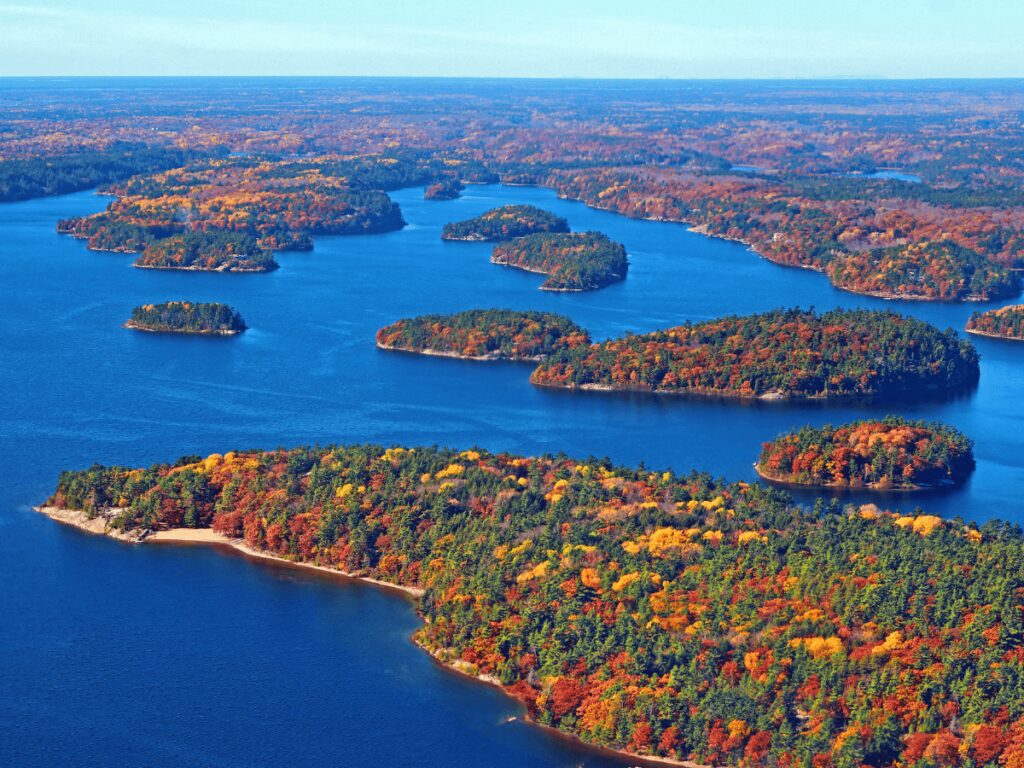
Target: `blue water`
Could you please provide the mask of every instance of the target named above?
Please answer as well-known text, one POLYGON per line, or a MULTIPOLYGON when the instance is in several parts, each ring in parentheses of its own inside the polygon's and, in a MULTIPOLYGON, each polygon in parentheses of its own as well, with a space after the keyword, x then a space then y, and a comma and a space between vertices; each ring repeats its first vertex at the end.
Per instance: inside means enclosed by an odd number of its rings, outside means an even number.
POLYGON ((902 181, 912 183, 922 183, 922 179, 920 176, 893 169, 883 169, 868 173, 852 173, 848 175, 869 178, 902 181))
MULTIPOLYGON (((600 337, 787 305, 895 307, 941 325, 962 328, 972 306, 884 302, 837 291, 820 274, 772 265, 735 243, 694 235, 679 225, 634 221, 558 199, 544 189, 472 187, 456 202, 424 202, 419 188, 394 193, 410 225, 401 232, 376 236, 318 239, 313 252, 281 254, 281 270, 263 275, 173 273, 131 269, 132 256, 89 253, 81 242, 54 234, 56 219, 101 210, 108 200, 88 193, 0 206, 0 450, 4 456, 0 498, 0 766, 257 766, 388 765, 588 766, 619 765, 534 728, 502 721, 519 710, 499 692, 441 669, 408 641, 418 621, 411 603, 399 595, 200 548, 125 545, 60 527, 30 510, 52 490, 59 469, 98 462, 143 465, 187 454, 319 442, 443 443, 531 453, 560 450, 751 480, 759 443, 795 426, 887 413, 884 407, 744 403, 540 390, 528 384, 529 365, 464 362, 380 352, 372 344, 375 329, 404 315, 479 307, 540 308, 565 313, 600 337), (487 245, 440 242, 441 225, 510 202, 536 203, 568 218, 575 229, 601 229, 627 246, 632 264, 627 281, 596 292, 560 295, 537 290, 542 277, 489 264, 487 245), (169 299, 218 300, 237 306, 252 329, 236 339, 209 339, 133 333, 119 327, 135 304, 169 299)), ((890 497, 883 502, 977 520, 998 516, 1021 522, 1024 481, 1024 345, 981 339, 982 375, 978 390, 959 399, 908 403, 903 414, 947 420, 975 438, 978 469, 966 487, 946 494, 890 497)))

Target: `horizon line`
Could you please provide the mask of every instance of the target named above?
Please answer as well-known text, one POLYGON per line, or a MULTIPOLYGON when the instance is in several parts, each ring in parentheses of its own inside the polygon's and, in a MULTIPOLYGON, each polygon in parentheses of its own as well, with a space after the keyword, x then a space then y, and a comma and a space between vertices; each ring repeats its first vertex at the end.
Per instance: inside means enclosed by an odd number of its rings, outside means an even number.
POLYGON ((0 74, 0 80, 80 80, 101 78, 123 80, 144 79, 338 79, 415 80, 466 80, 620 82, 860 82, 868 81, 877 82, 984 81, 1011 81, 1024 80, 1024 75, 938 75, 916 76, 854 75, 814 75, 782 77, 741 76, 737 77, 686 76, 631 77, 627 76, 539 75, 520 75, 382 74, 130 74, 0 74))

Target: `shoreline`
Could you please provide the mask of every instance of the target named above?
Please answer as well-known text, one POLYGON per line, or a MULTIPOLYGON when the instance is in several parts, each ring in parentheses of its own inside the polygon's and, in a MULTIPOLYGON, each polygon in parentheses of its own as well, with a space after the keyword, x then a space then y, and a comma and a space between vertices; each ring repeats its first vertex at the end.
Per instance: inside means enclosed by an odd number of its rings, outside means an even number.
POLYGON ((965 328, 965 333, 981 337, 1014 342, 1024 342, 1024 337, 1018 337, 993 333, 983 331, 969 328, 965 328))
MULTIPOLYGON (((999 299, 995 297, 984 297, 972 295, 959 299, 948 299, 880 292, 869 292, 854 290, 833 282, 827 271, 827 266, 817 266, 806 264, 790 264, 766 254, 754 243, 744 239, 711 232, 708 224, 699 224, 684 218, 678 218, 632 215, 609 206, 598 205, 590 202, 585 198, 563 193, 556 187, 542 182, 539 186, 554 192, 559 199, 569 200, 579 202, 592 209, 606 212, 632 219, 643 221, 680 224, 686 227, 687 231, 704 236, 738 243, 743 245, 757 256, 778 266, 803 269, 818 273, 824 276, 832 287, 850 294, 894 301, 913 301, 954 304, 967 303, 980 303, 999 299)), ((1017 292, 1011 295, 1021 295, 1017 292)))
MULTIPOLYGON (((802 403, 885 403, 897 401, 902 397, 907 396, 910 392, 862 394, 789 394, 775 390, 759 394, 746 395, 737 392, 695 389, 652 389, 644 387, 618 387, 611 385, 590 383, 579 385, 537 382, 531 374, 530 384, 540 388, 570 392, 590 392, 649 395, 714 399, 752 403, 802 403)), ((973 384, 965 384, 954 388, 945 389, 929 388, 928 393, 940 392, 943 396, 955 395, 970 389, 973 384)))
MULTIPOLYGON (((251 548, 240 539, 232 539, 209 528, 180 528, 151 532, 120 531, 109 527, 109 522, 120 509, 112 509, 106 514, 88 518, 84 512, 40 504, 32 509, 59 523, 93 535, 101 535, 131 544, 151 544, 175 546, 208 546, 233 550, 249 558, 267 561, 300 569, 311 570, 397 592, 417 601, 425 595, 425 590, 349 573, 330 567, 295 561, 251 548)), ((692 761, 638 754, 625 750, 590 743, 573 734, 538 722, 525 712, 520 718, 531 727, 539 728, 592 753, 633 761, 639 766, 675 766, 679 768, 713 768, 692 761)), ((413 634, 411 640, 414 645, 424 651, 446 671, 498 688, 504 695, 526 709, 523 702, 508 692, 496 676, 477 672, 458 660, 449 661, 442 658, 445 649, 433 649, 422 644, 413 634)))
POLYGON ((271 561, 301 569, 313 570, 350 580, 360 581, 400 592, 411 597, 421 598, 426 592, 419 588, 396 584, 330 567, 295 561, 250 547, 241 539, 232 539, 209 528, 178 528, 152 532, 140 531, 120 531, 109 527, 110 515, 88 518, 84 512, 42 505, 34 508, 38 512, 58 522, 95 535, 103 535, 126 543, 139 544, 165 544, 206 545, 229 548, 255 559, 271 561))
POLYGON ((239 273, 244 274, 265 273, 274 271, 280 267, 275 261, 274 266, 262 268, 232 268, 228 265, 223 265, 214 269, 192 266, 163 266, 133 263, 132 266, 137 269, 144 269, 174 271, 186 271, 220 273, 239 273))
MULTIPOLYGON (((540 285, 538 290, 543 290, 555 292, 585 292, 600 289, 621 281, 625 280, 625 275, 621 276, 617 274, 613 274, 608 280, 596 286, 578 287, 569 287, 549 286, 545 284, 540 285)), ((496 258, 492 255, 489 261, 493 264, 519 270, 529 273, 543 275, 550 279, 552 272, 535 267, 527 266, 496 258)))
POLYGON ((512 357, 496 353, 492 354, 476 356, 465 355, 458 353, 432 349, 414 349, 375 342, 376 347, 381 350, 437 357, 441 357, 478 362, 540 362, 545 359, 546 355, 541 355, 525 357, 512 357))
POLYGON ((239 330, 228 329, 220 330, 199 330, 193 331, 189 330, 168 328, 167 329, 146 327, 130 320, 122 324, 123 328, 139 331, 153 333, 170 333, 187 335, 210 336, 232 336, 241 334, 246 328, 239 330))
POLYGON ((823 483, 807 484, 771 476, 762 471, 758 462, 754 462, 753 467, 759 478, 775 485, 791 490, 861 491, 868 491, 882 493, 908 493, 938 491, 955 488, 966 480, 958 482, 950 480, 941 484, 929 485, 913 484, 909 486, 898 486, 882 487, 875 483, 860 485, 829 483, 823 483))
POLYGON ((844 400, 874 399, 869 396, 838 396, 831 398, 825 395, 796 395, 773 391, 760 394, 747 395, 724 391, 689 389, 678 390, 652 389, 641 387, 631 388, 600 384, 564 385, 535 382, 531 377, 530 384, 542 388, 572 392, 594 392, 688 397, 711 398, 752 402, 784 402, 844 400))

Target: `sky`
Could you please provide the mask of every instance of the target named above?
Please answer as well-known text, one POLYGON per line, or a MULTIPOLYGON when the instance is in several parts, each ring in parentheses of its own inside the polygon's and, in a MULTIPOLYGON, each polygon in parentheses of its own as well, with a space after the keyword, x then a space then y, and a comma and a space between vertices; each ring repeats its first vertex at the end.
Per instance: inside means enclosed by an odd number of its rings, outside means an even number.
POLYGON ((1014 0, 561 0, 403 0, 25 0, 0 2, 0 76, 51 75, 328 75, 653 78, 1024 77, 1024 4, 1014 0))

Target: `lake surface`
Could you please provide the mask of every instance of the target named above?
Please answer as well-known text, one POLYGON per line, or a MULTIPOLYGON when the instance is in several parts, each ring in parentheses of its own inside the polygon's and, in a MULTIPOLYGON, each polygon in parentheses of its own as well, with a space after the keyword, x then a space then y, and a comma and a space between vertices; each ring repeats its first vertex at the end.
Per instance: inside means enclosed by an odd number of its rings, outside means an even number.
MULTIPOLYGON (((128 545, 66 529, 30 511, 54 486, 59 471, 98 462, 138 465, 234 449, 337 442, 469 445, 527 453, 558 451, 751 480, 760 443, 794 427, 890 413, 892 406, 755 403, 549 391, 530 386, 528 364, 466 362, 382 352, 372 346, 375 329, 402 316, 483 307, 550 310, 571 316, 598 339, 709 318, 787 306, 895 308, 959 330, 976 306, 887 302, 836 291, 821 274, 771 265, 738 244, 692 234, 682 225, 634 221, 558 199, 544 189, 471 186, 457 202, 424 202, 421 188, 393 193, 410 225, 399 233, 317 239, 314 252, 280 254, 281 270, 259 276, 133 270, 131 256, 89 253, 82 242, 54 234, 56 219, 102 210, 108 199, 87 193, 0 206, 0 449, 4 453, 0 511, 0 766, 289 766, 366 765, 610 766, 622 765, 518 722, 503 722, 519 709, 498 691, 443 670, 408 640, 418 621, 410 601, 375 588, 247 560, 204 548, 128 545), (490 264, 488 245, 440 242, 441 225, 513 201, 540 205, 568 218, 575 230, 600 229, 626 245, 632 263, 627 281, 589 294, 539 292, 542 277, 490 264), (135 333, 119 327, 135 304, 173 299, 226 302, 239 309, 252 329, 237 338, 210 339, 135 333)), ((994 516, 1024 522, 1024 344, 978 339, 983 372, 977 390, 956 400, 907 402, 899 413, 950 422, 975 439, 978 469, 966 487, 945 494, 847 497, 982 521, 994 516)))

